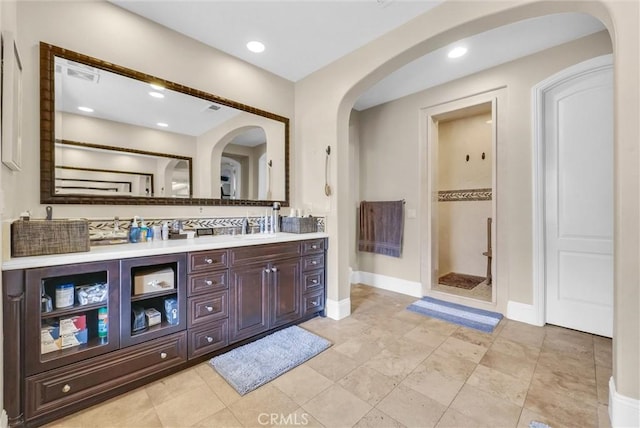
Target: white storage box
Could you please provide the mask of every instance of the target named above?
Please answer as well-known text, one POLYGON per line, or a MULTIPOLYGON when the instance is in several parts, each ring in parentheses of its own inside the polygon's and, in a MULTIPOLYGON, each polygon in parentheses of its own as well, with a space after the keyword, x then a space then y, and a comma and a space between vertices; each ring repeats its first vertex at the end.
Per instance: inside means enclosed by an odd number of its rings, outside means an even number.
POLYGON ((162 291, 175 288, 175 275, 172 268, 164 268, 162 269, 158 269, 139 271, 134 275, 134 294, 137 295, 162 291))

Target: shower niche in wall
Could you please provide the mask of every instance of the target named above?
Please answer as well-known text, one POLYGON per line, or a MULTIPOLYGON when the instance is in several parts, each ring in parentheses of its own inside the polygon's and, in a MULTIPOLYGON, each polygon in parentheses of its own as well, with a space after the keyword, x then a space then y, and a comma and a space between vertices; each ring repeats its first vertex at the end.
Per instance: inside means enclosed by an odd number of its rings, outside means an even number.
POLYGON ((493 273, 495 269, 494 244, 495 240, 495 194, 496 176, 495 99, 473 103, 453 103, 450 109, 429 115, 428 152, 428 187, 432 196, 429 209, 430 235, 430 291, 488 302, 495 302, 495 282, 493 273))

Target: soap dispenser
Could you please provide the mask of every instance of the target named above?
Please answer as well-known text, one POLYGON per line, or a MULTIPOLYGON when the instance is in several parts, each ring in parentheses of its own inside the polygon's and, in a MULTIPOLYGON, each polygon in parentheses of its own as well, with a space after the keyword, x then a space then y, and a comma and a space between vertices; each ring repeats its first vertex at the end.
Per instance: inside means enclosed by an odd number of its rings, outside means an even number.
POLYGON ((137 220, 137 216, 134 216, 133 221, 132 221, 129 233, 129 241, 132 243, 136 243, 139 241, 140 237, 140 229, 138 226, 137 220))

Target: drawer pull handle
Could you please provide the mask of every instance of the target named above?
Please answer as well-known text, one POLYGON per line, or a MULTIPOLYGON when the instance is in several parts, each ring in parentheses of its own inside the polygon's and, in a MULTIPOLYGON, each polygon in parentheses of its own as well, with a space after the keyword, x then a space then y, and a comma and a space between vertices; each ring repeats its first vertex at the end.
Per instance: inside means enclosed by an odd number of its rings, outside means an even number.
POLYGON ((264 272, 265 270, 265 273, 269 273, 270 271, 270 269, 269 268, 265 268, 264 272))
POLYGON ((214 283, 214 281, 210 280, 205 280, 205 284, 209 286, 213 285, 214 283))
POLYGON ((208 312, 212 312, 214 308, 211 306, 205 306, 205 307, 208 312))
POLYGON ((319 302, 315 301, 311 301, 311 304, 314 306, 318 306, 319 304, 319 302))
POLYGON ((214 339, 212 337, 208 336, 206 336, 206 339, 208 343, 212 343, 214 339))
POLYGON ((160 355, 161 359, 165 359, 167 358, 167 354, 165 352, 161 352, 160 355))
POLYGON ((66 384, 65 384, 62 389, 63 394, 64 393, 68 393, 71 389, 70 385, 66 384))
POLYGON ((318 246, 314 244, 314 245, 311 246, 311 249, 317 249, 318 247, 318 246))
POLYGON ((315 265, 319 262, 316 260, 315 260, 311 261, 312 266, 313 265, 315 265))
POLYGON ((318 279, 312 279, 312 284, 317 284, 318 283, 318 279))
POLYGON ((276 267, 272 267, 271 270, 271 272, 277 272, 277 268, 276 267))
POLYGON ((211 264, 215 262, 216 261, 210 258, 205 258, 204 260, 207 264, 211 264))

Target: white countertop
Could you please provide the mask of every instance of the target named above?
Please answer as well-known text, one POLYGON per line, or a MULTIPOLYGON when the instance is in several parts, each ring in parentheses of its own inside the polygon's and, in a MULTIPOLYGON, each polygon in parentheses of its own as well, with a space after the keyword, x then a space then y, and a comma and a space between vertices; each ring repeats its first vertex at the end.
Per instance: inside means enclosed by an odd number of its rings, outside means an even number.
POLYGON ((89 252, 83 252, 38 256, 10 258, 2 262, 2 271, 81 263, 138 257, 217 249, 275 243, 282 242, 307 240, 328 237, 327 233, 312 233, 297 234, 289 233, 204 236, 191 239, 161 240, 151 242, 96 246, 91 248, 89 252))

